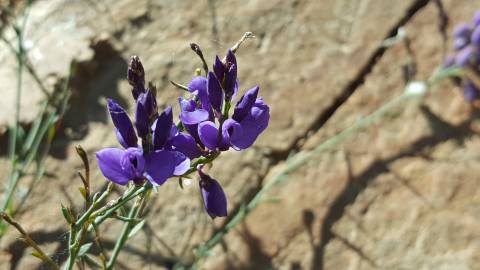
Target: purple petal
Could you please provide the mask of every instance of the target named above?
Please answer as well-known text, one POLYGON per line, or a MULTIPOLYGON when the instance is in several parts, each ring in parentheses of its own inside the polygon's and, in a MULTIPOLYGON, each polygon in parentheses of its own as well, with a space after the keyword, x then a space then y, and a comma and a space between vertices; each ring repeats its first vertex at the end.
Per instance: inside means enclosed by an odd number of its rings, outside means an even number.
POLYGON ((480 10, 477 10, 474 15, 473 18, 473 22, 475 26, 479 26, 480 24, 480 10))
POLYGON ((176 165, 176 160, 175 153, 168 151, 158 150, 149 154, 145 158, 145 163, 146 167, 145 172, 146 172, 145 177, 154 185, 162 185, 166 180, 174 175, 175 168, 177 164, 176 165))
POLYGON ((140 105, 144 107, 146 113, 147 113, 149 120, 157 114, 157 107, 156 100, 153 94, 150 90, 147 90, 147 92, 140 94, 137 100, 137 103, 142 104, 140 105))
POLYGON ((123 155, 120 160, 120 164, 122 168, 122 170, 130 176, 130 180, 139 181, 143 181, 144 177, 143 175, 145 167, 145 162, 142 149, 136 147, 132 147, 125 150, 123 155))
POLYGON ((172 125, 173 123, 173 118, 172 109, 169 105, 157 118, 156 122, 154 125, 153 138, 153 142, 154 150, 157 150, 162 149, 170 134, 172 125))
POLYGON ((473 44, 478 46, 479 44, 480 46, 480 26, 477 26, 472 33, 471 38, 472 45, 473 44))
POLYGON ((256 103, 252 108, 250 112, 240 123, 242 132, 239 132, 240 134, 233 132, 230 138, 231 144, 235 150, 245 149, 251 146, 255 141, 258 136, 267 128, 269 120, 269 107, 261 99, 257 99, 256 103))
POLYGON ((225 93, 228 101, 229 100, 230 101, 232 97, 233 97, 235 93, 235 89, 238 89, 238 86, 236 87, 238 84, 237 79, 237 68, 236 64, 232 64, 228 70, 225 79, 225 93))
POLYGON ((116 148, 106 148, 101 150, 96 153, 96 157, 100 170, 105 177, 109 180, 117 184, 122 185, 126 185, 131 178, 131 175, 123 170, 121 164, 121 160, 125 152, 126 151, 116 148))
POLYGON ((127 148, 130 147, 137 147, 137 137, 134 130, 132 123, 129 118, 125 110, 111 99, 108 99, 108 107, 114 126, 118 129, 117 136, 123 147, 127 148))
POLYGON ((219 146, 218 130, 214 123, 210 121, 204 121, 198 125, 198 132, 201 142, 209 149, 215 151, 219 146))
POLYGON ((200 182, 201 194, 203 199, 205 208, 207 212, 211 218, 219 217, 223 217, 227 216, 227 201, 226 196, 222 188, 218 182, 205 174, 200 182))
POLYGON ((457 38, 460 37, 467 37, 470 35, 471 31, 472 30, 470 25, 465 23, 457 24, 453 31, 453 37, 457 38))
POLYGON ((229 68, 231 65, 235 65, 238 66, 237 63, 235 54, 229 49, 226 56, 226 64, 229 68))
POLYGON ((194 76, 188 85, 188 88, 190 92, 192 92, 196 91, 206 93, 207 91, 207 80, 205 77, 201 76, 194 76))
POLYGON ((467 46, 469 42, 469 39, 464 37, 453 38, 453 47, 455 51, 457 51, 461 50, 467 46))
POLYGON ((472 47, 470 46, 468 46, 460 51, 457 55, 455 61, 456 65, 463 67, 469 64, 472 60, 474 55, 474 51, 472 47))
POLYGON ((208 82, 207 86, 208 96, 209 101, 213 109, 218 112, 221 112, 223 97, 223 92, 220 83, 216 77, 213 72, 209 72, 208 75, 208 82))
POLYGON ((201 156, 202 153, 197 144, 194 138, 190 135, 182 133, 177 133, 171 140, 170 138, 169 144, 176 150, 184 154, 191 159, 193 159, 201 156))
POLYGON ((196 108, 196 103, 194 100, 190 100, 179 97, 178 99, 181 111, 188 111, 190 112, 195 110, 196 108))
POLYGON ((182 175, 187 172, 190 167, 190 159, 182 153, 177 151, 171 151, 171 153, 174 153, 175 159, 175 168, 173 174, 177 176, 178 176, 182 175))
POLYGON ((179 117, 182 123, 186 125, 190 125, 197 124, 203 121, 205 121, 209 119, 209 112, 203 109, 198 109, 191 112, 187 111, 182 111, 179 117))
POLYGON ((216 76, 219 81, 221 82, 223 81, 226 70, 224 65, 221 60, 220 60, 218 56, 216 56, 214 66, 213 64, 213 69, 216 76))
POLYGON ((136 106, 135 121, 135 126, 137 130, 138 136, 144 139, 147 137, 149 130, 149 118, 145 109, 141 104, 137 102, 136 106))
POLYGON ((232 118, 239 122, 241 121, 247 116, 255 102, 257 98, 259 90, 259 86, 258 85, 253 88, 252 88, 245 93, 238 102, 234 110, 234 115, 233 113, 232 118))

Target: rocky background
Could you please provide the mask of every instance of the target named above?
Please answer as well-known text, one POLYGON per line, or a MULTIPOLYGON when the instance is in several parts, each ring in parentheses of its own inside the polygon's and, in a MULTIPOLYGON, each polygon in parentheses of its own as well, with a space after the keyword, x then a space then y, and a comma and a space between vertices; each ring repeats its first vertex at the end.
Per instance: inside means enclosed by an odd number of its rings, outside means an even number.
MULTIPOLYGON (((251 199, 265 183, 281 169, 290 155, 311 149, 403 92, 408 80, 426 80, 440 64, 450 44, 444 33, 450 33, 456 23, 470 20, 480 1, 466 0, 331 0, 311 1, 301 0, 243 1, 103 0, 38 0, 32 5, 25 41, 32 63, 41 79, 50 85, 69 76, 69 66, 74 61, 80 65, 73 75, 70 106, 47 160, 47 175, 34 190, 18 220, 58 262, 66 258, 65 226, 59 203, 80 205, 76 171, 82 168, 73 146, 80 143, 93 159, 95 150, 117 144, 105 107, 107 97, 114 98, 127 107, 131 105, 129 84, 125 80, 128 58, 135 53, 143 60, 148 80, 153 81, 159 90, 160 107, 175 103, 180 91, 169 84, 169 80, 186 83, 201 63, 189 48, 189 42, 199 43, 209 61, 217 54, 221 55, 247 31, 253 32, 257 38, 247 41, 237 54, 241 90, 259 83, 262 97, 271 105, 271 124, 253 148, 241 153, 233 151, 222 155, 210 172, 226 187, 230 213, 235 214, 243 201, 251 199)), ((480 126, 476 109, 465 102, 454 84, 446 82, 436 86, 423 98, 407 102, 335 148, 311 160, 266 194, 261 203, 199 266, 203 269, 480 269, 480 154, 480 126)), ((161 187, 149 210, 147 226, 130 241, 120 256, 118 269, 169 269, 177 260, 192 261, 194 248, 208 239, 225 223, 225 219, 212 220, 204 213, 196 184, 181 190, 173 180, 161 187)), ((4 44, 0 42, 0 77, 2 96, 0 100, 0 175, 8 174, 6 126, 13 121, 16 80, 16 60, 4 44)), ((44 269, 17 238, 17 232, 10 229, 0 242, 0 269, 44 269)), ((43 94, 30 76, 25 75, 21 119, 25 126, 32 122, 39 109, 43 94)), ((119 228, 117 221, 105 226, 104 243, 112 248, 119 228)), ((105 182, 94 164, 94 187, 100 189, 105 182)), ((31 181, 27 176, 20 184, 20 189, 31 181)))

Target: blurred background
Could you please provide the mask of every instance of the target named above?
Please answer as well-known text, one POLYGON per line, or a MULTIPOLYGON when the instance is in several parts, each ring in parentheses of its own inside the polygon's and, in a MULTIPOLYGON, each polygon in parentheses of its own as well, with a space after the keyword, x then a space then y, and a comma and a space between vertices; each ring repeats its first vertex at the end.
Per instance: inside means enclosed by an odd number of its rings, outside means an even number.
MULTIPOLYGON (((53 141, 49 147, 40 144, 39 150, 44 152, 44 174, 38 181, 34 172, 26 172, 13 196, 14 201, 21 201, 34 180, 34 187, 15 217, 58 262, 66 259, 66 227, 59 204, 81 206, 78 172, 83 166, 73 146, 80 143, 87 151, 92 162, 92 184, 95 190, 104 187, 105 181, 94 161, 94 151, 117 143, 105 106, 107 97, 115 99, 132 112, 130 88, 126 79, 128 59, 137 54, 145 65, 146 79, 157 86, 160 109, 171 103, 178 114, 177 97, 183 93, 170 84, 170 79, 186 85, 201 62, 188 46, 192 42, 199 44, 210 66, 216 54, 222 56, 248 30, 257 37, 246 41, 237 53, 241 92, 260 84, 260 94, 271 107, 270 126, 251 149, 243 152, 228 151, 216 161, 210 172, 224 186, 228 197, 230 217, 211 220, 204 211, 196 183, 181 189, 176 181, 168 181, 151 200, 146 226, 127 245, 120 255, 118 269, 169 269, 178 261, 190 262, 194 259, 193 250, 216 232, 284 166, 287 159, 296 153, 310 150, 402 93, 408 81, 427 79, 442 62, 451 44, 450 33, 456 23, 470 20, 480 1, 466 0, 315 0, 229 1, 212 0, 190 1, 156 0, 37 0, 32 3, 24 30, 23 42, 32 71, 23 70, 20 115, 21 127, 30 130, 42 108, 42 102, 69 78, 70 97, 65 115, 56 123, 53 141)), ((461 91, 451 82, 437 84, 425 97, 408 101, 351 138, 309 161, 264 195, 261 202, 199 266, 203 269, 480 269, 480 188, 478 184, 480 164, 480 129, 475 107, 464 101, 461 91)), ((17 59, 7 42, 0 42, 0 174, 6 183, 10 165, 8 154, 8 125, 13 126, 18 75, 17 59)), ((45 269, 18 238, 17 231, 8 228, 0 240, 0 269, 45 269)), ((2 39, 17 44, 11 21, 21 18, 25 1, 3 0, 0 5, 14 11, 2 14, 2 39)), ((121 225, 112 221, 104 227, 103 241, 109 250, 113 247, 121 225)))

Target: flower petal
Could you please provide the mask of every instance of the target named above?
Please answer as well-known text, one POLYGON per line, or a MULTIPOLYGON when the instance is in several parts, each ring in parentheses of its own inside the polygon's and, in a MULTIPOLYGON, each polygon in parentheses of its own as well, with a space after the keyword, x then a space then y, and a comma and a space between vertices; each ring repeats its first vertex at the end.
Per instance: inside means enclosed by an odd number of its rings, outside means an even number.
POLYGON ((240 123, 242 132, 236 133, 234 131, 230 137, 231 144, 235 150, 240 150, 245 149, 251 146, 259 135, 261 133, 267 128, 269 120, 269 107, 261 99, 257 99, 257 101, 252 108, 250 112, 240 123))
POLYGON ((182 123, 186 125, 190 125, 197 124, 204 121, 208 120, 209 116, 209 112, 203 109, 198 109, 190 112, 188 111, 182 111, 179 117, 182 123))
POLYGON ((174 175, 178 176, 182 175, 187 172, 190 167, 190 159, 182 153, 177 151, 171 151, 171 153, 173 153, 175 157, 175 169, 173 173, 174 175))
POLYGON ((201 179, 200 184, 201 193, 206 211, 212 219, 216 217, 223 217, 227 216, 227 201, 226 196, 222 188, 218 182, 210 177, 204 174, 202 181, 201 179), (208 177, 208 179, 205 178, 208 177))
POLYGON ((258 95, 259 90, 259 86, 258 85, 248 90, 241 98, 236 105, 234 111, 234 115, 233 113, 232 118, 239 122, 243 120, 248 114, 255 103, 258 95))
POLYGON ((170 106, 166 106, 168 107, 158 116, 155 125, 154 123, 153 140, 154 150, 158 150, 164 147, 165 143, 167 140, 170 134, 173 122, 173 116, 172 109, 170 106))
POLYGON ((201 142, 209 149, 214 151, 219 147, 218 136, 218 130, 214 123, 210 121, 204 121, 198 125, 198 132, 201 142))
POLYGON ((226 70, 224 65, 218 56, 216 56, 214 66, 213 64, 213 69, 216 76, 219 81, 222 82, 224 78, 225 72, 226 70))
POLYGON ((121 160, 125 152, 126 151, 116 148, 106 148, 101 150, 96 153, 96 158, 100 169, 103 175, 109 180, 117 184, 126 185, 132 176, 127 172, 123 170, 121 164, 121 160))
POLYGON ((221 112, 222 105, 223 99, 223 92, 220 83, 217 78, 214 74, 213 72, 209 72, 208 75, 208 82, 207 86, 208 98, 209 102, 214 110, 218 112, 221 112))
POLYGON ((169 151, 158 150, 148 154, 145 158, 145 177, 154 185, 161 185, 169 178, 174 175, 176 165, 176 158, 174 153, 169 151))
POLYGON ((202 153, 197 144, 195 140, 191 135, 182 133, 178 133, 167 142, 176 150, 182 153, 191 159, 193 159, 201 156, 202 153))
POLYGON ((236 93, 236 89, 238 89, 238 85, 236 88, 236 84, 238 84, 237 79, 237 68, 236 64, 232 64, 228 70, 226 74, 225 81, 225 93, 228 101, 229 99, 229 102, 236 93))
POLYGON ((137 139, 132 123, 129 118, 125 110, 118 104, 111 99, 108 99, 108 109, 110 113, 114 126, 118 129, 117 136, 121 136, 118 138, 122 146, 126 148, 131 147, 137 147, 137 139))
POLYGON ((142 106, 138 101, 136 105, 135 120, 135 126, 137 130, 138 136, 144 139, 147 137, 149 130, 149 118, 144 106, 142 106))

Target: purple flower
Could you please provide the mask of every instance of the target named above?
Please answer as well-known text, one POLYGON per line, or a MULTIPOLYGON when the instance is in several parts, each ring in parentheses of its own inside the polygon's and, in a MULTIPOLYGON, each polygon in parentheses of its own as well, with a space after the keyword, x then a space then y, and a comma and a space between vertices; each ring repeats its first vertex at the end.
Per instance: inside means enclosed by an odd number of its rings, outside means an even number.
POLYGON ((132 123, 125 110, 118 104, 111 99, 108 99, 108 109, 111 116, 112 121, 116 129, 116 133, 118 141, 124 148, 133 147, 137 147, 137 137, 134 130, 132 123))
POLYGON ((141 149, 132 147, 125 150, 114 148, 106 148, 96 153, 96 158, 102 173, 107 179, 117 184, 126 185, 130 179, 139 185, 146 179, 156 186, 161 185, 169 178, 175 175, 181 175, 187 171, 190 165, 190 161, 181 153, 173 151, 166 151, 160 150, 144 155, 141 149))
POLYGON ((200 180, 199 184, 205 208, 207 212, 212 219, 218 217, 223 217, 227 216, 227 200, 224 192, 222 188, 219 183, 208 175, 202 172, 201 168, 197 170, 200 176, 200 180))
POLYGON ((269 108, 261 98, 257 98, 259 87, 256 86, 245 93, 236 105, 232 118, 225 121, 222 126, 222 131, 220 135, 217 126, 212 121, 205 121, 200 123, 198 127, 198 133, 201 141, 206 147, 213 151, 219 150, 226 151, 230 146, 237 150, 245 149, 251 146, 259 135, 265 130, 268 125, 269 119, 269 108))
POLYGON ((225 100, 229 101, 236 97, 238 89, 237 69, 238 67, 235 55, 231 50, 228 50, 227 54, 225 58, 225 62, 223 62, 216 56, 215 62, 213 66, 214 73, 219 82, 223 89, 225 94, 225 100))
POLYGON ((129 84, 133 87, 132 92, 132 94, 135 100, 137 99, 140 94, 145 92, 145 74, 143 66, 138 56, 133 56, 130 61, 128 70, 127 71, 127 77, 129 84))
MULTIPOLYGON (((106 148, 96 153, 96 157, 101 171, 108 180, 121 185, 126 185, 130 179, 139 185, 146 179, 154 185, 161 185, 169 178, 175 175, 178 176, 183 174, 190 168, 190 159, 182 153, 171 148, 167 149, 164 147, 170 134, 173 123, 173 119, 171 107, 167 107, 156 119, 152 145, 146 140, 141 142, 148 144, 142 147, 150 152, 145 152, 138 146, 137 139, 133 126, 125 110, 112 100, 108 99, 108 108, 116 129, 117 138, 125 150, 116 148, 106 148)), ((148 116, 144 109, 139 109, 144 107, 140 97, 137 101, 136 123, 137 131, 144 138, 145 133, 150 133, 150 126, 148 116)))

